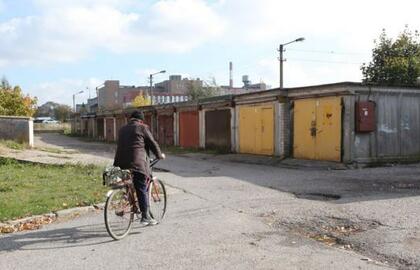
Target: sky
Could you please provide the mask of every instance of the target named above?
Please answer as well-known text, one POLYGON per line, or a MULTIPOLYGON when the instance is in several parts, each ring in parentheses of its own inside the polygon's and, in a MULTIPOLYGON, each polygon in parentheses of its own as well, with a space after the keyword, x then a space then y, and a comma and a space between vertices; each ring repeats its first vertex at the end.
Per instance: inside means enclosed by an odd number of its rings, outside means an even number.
POLYGON ((248 75, 253 83, 264 82, 274 88, 279 86, 278 46, 301 37, 306 40, 285 46, 284 87, 293 87, 347 81, 361 81, 360 64, 370 61, 372 48, 382 29, 386 29, 388 36, 396 38, 406 25, 412 30, 420 30, 420 0, 391 1, 387 0, 354 0, 350 1, 322 0, 158 0, 0 0, 0 76, 5 76, 12 85, 20 85, 26 94, 38 97, 39 105, 49 101, 72 105, 72 94, 84 90, 77 97, 78 104, 95 95, 95 88, 108 79, 119 80, 122 85, 148 85, 148 74, 162 70, 168 72, 154 76, 155 83, 167 79, 169 75, 176 74, 206 80, 214 78, 219 85, 229 85, 229 61, 233 62, 234 86, 242 86, 242 75, 248 75))

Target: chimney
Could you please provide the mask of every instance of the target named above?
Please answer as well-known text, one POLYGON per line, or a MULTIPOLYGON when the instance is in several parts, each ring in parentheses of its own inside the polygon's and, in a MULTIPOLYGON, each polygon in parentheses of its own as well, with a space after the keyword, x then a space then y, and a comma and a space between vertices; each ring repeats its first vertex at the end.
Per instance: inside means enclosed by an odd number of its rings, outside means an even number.
POLYGON ((231 91, 233 88, 233 63, 231 62, 229 62, 229 71, 230 72, 229 75, 230 73, 229 77, 230 75, 229 85, 231 91))

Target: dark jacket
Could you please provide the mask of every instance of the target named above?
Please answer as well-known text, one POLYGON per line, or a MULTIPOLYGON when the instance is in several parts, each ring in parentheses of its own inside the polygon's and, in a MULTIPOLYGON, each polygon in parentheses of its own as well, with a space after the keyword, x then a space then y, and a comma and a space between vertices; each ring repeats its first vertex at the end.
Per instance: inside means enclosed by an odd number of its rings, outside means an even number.
POLYGON ((157 158, 162 159, 162 154, 158 144, 154 139, 147 125, 145 125, 142 121, 131 119, 128 124, 122 127, 119 132, 117 149, 114 161, 114 166, 118 166, 122 169, 130 169, 143 174, 146 176, 150 176, 149 157, 150 150, 157 158))

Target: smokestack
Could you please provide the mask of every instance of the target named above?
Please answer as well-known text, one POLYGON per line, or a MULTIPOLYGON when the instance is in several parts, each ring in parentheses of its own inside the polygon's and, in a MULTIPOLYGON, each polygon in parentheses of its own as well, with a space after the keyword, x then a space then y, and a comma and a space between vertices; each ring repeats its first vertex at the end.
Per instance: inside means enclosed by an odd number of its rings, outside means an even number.
POLYGON ((233 63, 231 62, 229 62, 229 67, 230 77, 229 84, 231 91, 233 88, 233 63))

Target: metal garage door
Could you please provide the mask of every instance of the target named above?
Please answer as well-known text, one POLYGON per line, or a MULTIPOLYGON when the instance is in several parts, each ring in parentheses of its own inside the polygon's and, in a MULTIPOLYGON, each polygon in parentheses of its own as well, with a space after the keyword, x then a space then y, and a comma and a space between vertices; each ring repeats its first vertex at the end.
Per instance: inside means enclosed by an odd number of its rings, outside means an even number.
POLYGON ((179 113, 179 140, 180 146, 185 147, 199 147, 199 122, 198 111, 184 111, 179 113))
POLYGON ((231 145, 231 113, 230 109, 226 109, 222 110, 206 111, 205 116, 205 137, 206 141, 205 146, 207 148, 214 148, 219 149, 225 151, 230 151, 231 145))
POLYGON ((106 136, 105 140, 109 142, 113 141, 115 140, 114 135, 114 120, 113 118, 109 118, 105 120, 106 122, 106 136))
POLYGON ((261 106, 246 106, 240 107, 239 116, 239 133, 240 153, 247 153, 269 155, 274 155, 274 110, 273 105, 263 105, 261 106))
POLYGON ((174 130, 173 125, 174 121, 173 118, 173 114, 169 115, 159 115, 158 118, 158 141, 160 145, 173 145, 174 143, 174 130))
POLYGON ((294 110, 294 139, 293 146, 295 158, 319 160, 337 161, 341 161, 341 101, 341 97, 325 97, 323 98, 315 98, 299 100, 295 101, 294 110))

